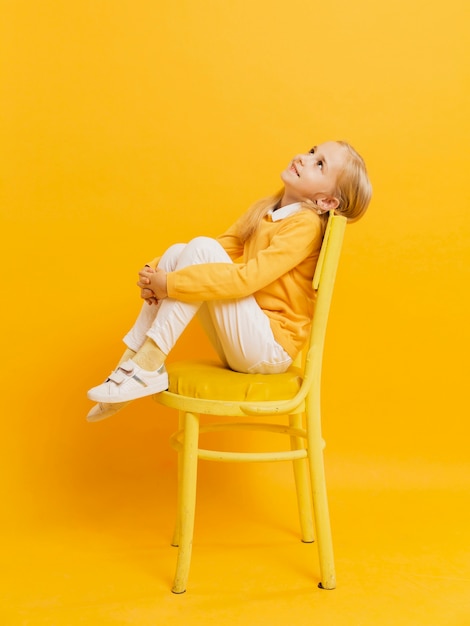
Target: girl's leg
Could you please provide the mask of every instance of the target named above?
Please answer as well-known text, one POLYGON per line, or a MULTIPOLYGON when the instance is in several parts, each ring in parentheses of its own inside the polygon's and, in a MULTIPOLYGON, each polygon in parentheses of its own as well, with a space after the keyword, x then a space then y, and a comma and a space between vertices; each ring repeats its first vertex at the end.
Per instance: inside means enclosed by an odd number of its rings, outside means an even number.
MULTIPOLYGON (((201 307, 202 302, 193 302, 189 303, 167 298, 160 303, 158 313, 146 334, 160 349, 166 356, 171 351, 179 337, 201 307)), ((188 243, 181 252, 173 269, 177 270, 188 266, 207 263, 232 263, 230 257, 216 240, 205 237, 197 237, 188 243)))
MULTIPOLYGON (((124 338, 124 342, 127 347, 118 364, 118 367, 125 362, 134 357, 136 353, 142 346, 146 338, 146 333, 152 324, 158 311, 159 305, 150 305, 144 303, 134 325, 124 338)), ((130 402, 105 402, 101 401, 94 405, 86 417, 87 421, 94 422, 103 420, 113 415, 126 406, 130 402)), ((159 267, 167 271, 171 271, 175 268, 178 257, 184 248, 186 244, 174 244, 163 254, 159 262, 159 267)))
POLYGON ((233 370, 246 373, 257 373, 270 374, 284 372, 291 365, 292 360, 288 353, 275 340, 268 318, 259 306, 253 295, 243 299, 228 301, 212 301, 204 303, 198 313, 198 317, 221 360, 233 370))
MULTIPOLYGON (((147 337, 147 333, 155 320, 162 302, 156 305, 150 305, 143 303, 141 310, 133 326, 125 336, 123 340, 127 347, 137 352, 142 346, 147 337)), ((174 244, 168 248, 159 261, 158 267, 168 272, 176 270, 178 259, 185 248, 187 244, 174 244)))
MULTIPOLYGON (((269 374, 283 372, 291 365, 292 359, 276 341, 274 337, 267 317, 260 308, 254 297, 250 296, 241 300, 206 302, 199 308, 198 317, 205 331, 223 363, 235 370, 240 372, 269 374)), ((127 403, 101 403, 92 409, 87 417, 88 421, 98 421, 114 414, 127 403)))
MULTIPOLYGON (((199 309, 202 303, 186 303, 168 298, 160 303, 155 315, 151 316, 143 310, 133 328, 126 336, 125 341, 129 348, 134 348, 144 339, 134 358, 122 364, 109 378, 106 382, 92 389, 87 393, 90 399, 100 402, 112 403, 130 400, 154 394, 166 389, 168 380, 163 365, 165 357, 171 350, 179 337, 199 309), (147 369, 139 362, 145 355, 145 361, 149 360, 149 350, 154 343, 156 356, 152 369, 147 369), (157 361, 161 356, 161 367, 157 361), (145 350, 146 355, 140 354, 145 350)), ((192 265, 214 262, 231 262, 230 258, 220 244, 214 240, 203 236, 195 239, 178 251, 176 263, 171 269, 179 269, 192 265)))

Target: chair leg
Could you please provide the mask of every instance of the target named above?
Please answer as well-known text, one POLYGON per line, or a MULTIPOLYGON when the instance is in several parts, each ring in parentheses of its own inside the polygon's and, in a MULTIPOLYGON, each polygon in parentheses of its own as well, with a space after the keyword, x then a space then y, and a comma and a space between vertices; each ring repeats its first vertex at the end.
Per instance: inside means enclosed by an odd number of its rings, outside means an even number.
MULTIPOLYGON (((302 542, 309 543, 314 541, 313 521, 312 510, 311 490, 308 469, 308 463, 307 459, 299 459, 293 461, 293 466, 296 490, 302 542)), ((301 429, 303 427, 302 414, 289 415, 289 423, 291 427, 297 428, 301 429)), ((301 437, 292 436, 291 439, 291 449, 296 449, 305 448, 305 440, 301 437)))
POLYGON ((196 496, 198 449, 199 427, 199 415, 187 412, 184 415, 184 435, 181 467, 182 471, 179 481, 180 490, 178 519, 179 533, 179 544, 175 577, 172 592, 178 594, 185 592, 188 578, 191 558, 195 516, 196 496))
MULTIPOLYGON (((319 558, 321 579, 319 586, 324 589, 334 589, 336 585, 336 580, 332 537, 329 513, 323 454, 323 443, 320 422, 320 418, 309 420, 310 426, 308 433, 308 442, 310 474, 312 489, 312 496, 319 558)), ((318 415, 320 410, 317 406, 318 415)))
MULTIPOLYGON (((180 527, 180 519, 181 497, 181 483, 182 471, 183 457, 181 449, 177 456, 177 497, 176 516, 175 523, 171 545, 175 547, 179 547, 180 527)), ((184 413, 181 411, 179 411, 178 416, 179 416, 178 423, 178 431, 181 431, 184 427, 184 413)))

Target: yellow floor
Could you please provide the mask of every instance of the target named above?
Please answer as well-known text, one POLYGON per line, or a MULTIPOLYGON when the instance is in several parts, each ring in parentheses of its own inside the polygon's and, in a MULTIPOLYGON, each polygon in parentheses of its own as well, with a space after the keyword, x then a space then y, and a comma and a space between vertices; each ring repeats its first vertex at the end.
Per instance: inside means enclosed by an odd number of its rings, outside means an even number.
POLYGON ((112 484, 108 477, 88 475, 88 494, 75 499, 73 484, 61 502, 50 503, 44 493, 44 507, 38 507, 35 515, 5 537, 0 623, 5 626, 72 626, 76 624, 155 626, 160 624, 221 625, 327 624, 337 626, 468 626, 470 622, 470 500, 468 467, 440 468, 411 463, 391 466, 372 460, 329 459, 327 466, 339 587, 332 592, 317 589, 318 569, 315 546, 299 542, 293 488, 289 469, 279 465, 236 466, 201 464, 196 534, 188 592, 178 597, 170 592, 176 552, 169 544, 174 508, 174 467, 147 478, 123 471, 112 484), (268 478, 267 491, 261 487, 268 478))

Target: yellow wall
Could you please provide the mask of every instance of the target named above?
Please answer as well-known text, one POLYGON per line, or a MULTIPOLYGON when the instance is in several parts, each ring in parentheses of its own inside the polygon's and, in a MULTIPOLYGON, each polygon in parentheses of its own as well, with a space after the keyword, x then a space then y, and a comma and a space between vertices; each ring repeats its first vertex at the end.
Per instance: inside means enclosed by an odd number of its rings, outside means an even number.
MULTIPOLYGON (((424 463, 462 462, 468 457, 468 214, 468 3, 463 0, 375 2, 371 0, 291 3, 274 0, 247 3, 212 0, 158 2, 128 0, 84 2, 2 1, 1 50, 1 184, 3 289, 2 464, 11 520, 41 512, 60 516, 60 502, 68 495, 78 508, 93 484, 116 489, 121 479, 140 480, 143 475, 175 467, 166 439, 175 426, 175 415, 160 411, 147 399, 109 421, 90 426, 83 420, 90 407, 85 391, 102 379, 122 351, 118 341, 140 307, 135 281, 137 268, 172 242, 200 234, 217 235, 254 200, 280 187, 279 173, 293 154, 329 138, 347 138, 366 157, 376 195, 364 221, 348 228, 328 337, 324 382, 326 429, 331 454, 424 463)), ((194 340, 182 339, 177 356, 205 350, 206 341, 195 326, 194 340)))

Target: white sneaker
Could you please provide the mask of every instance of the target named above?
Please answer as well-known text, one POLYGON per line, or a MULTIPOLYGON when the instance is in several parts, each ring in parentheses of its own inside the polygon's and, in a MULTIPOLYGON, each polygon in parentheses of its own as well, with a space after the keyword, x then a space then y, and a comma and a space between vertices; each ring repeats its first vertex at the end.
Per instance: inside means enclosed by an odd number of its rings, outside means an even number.
POLYGON ((156 394, 168 389, 168 375, 163 364, 157 371, 144 370, 132 360, 128 360, 121 364, 117 368, 104 383, 89 390, 87 394, 89 399, 99 403, 120 403, 156 394))
POLYGON ((104 403, 100 402, 93 407, 86 416, 86 420, 89 422, 95 422, 103 420, 115 414, 130 403, 126 402, 120 403, 104 403))

